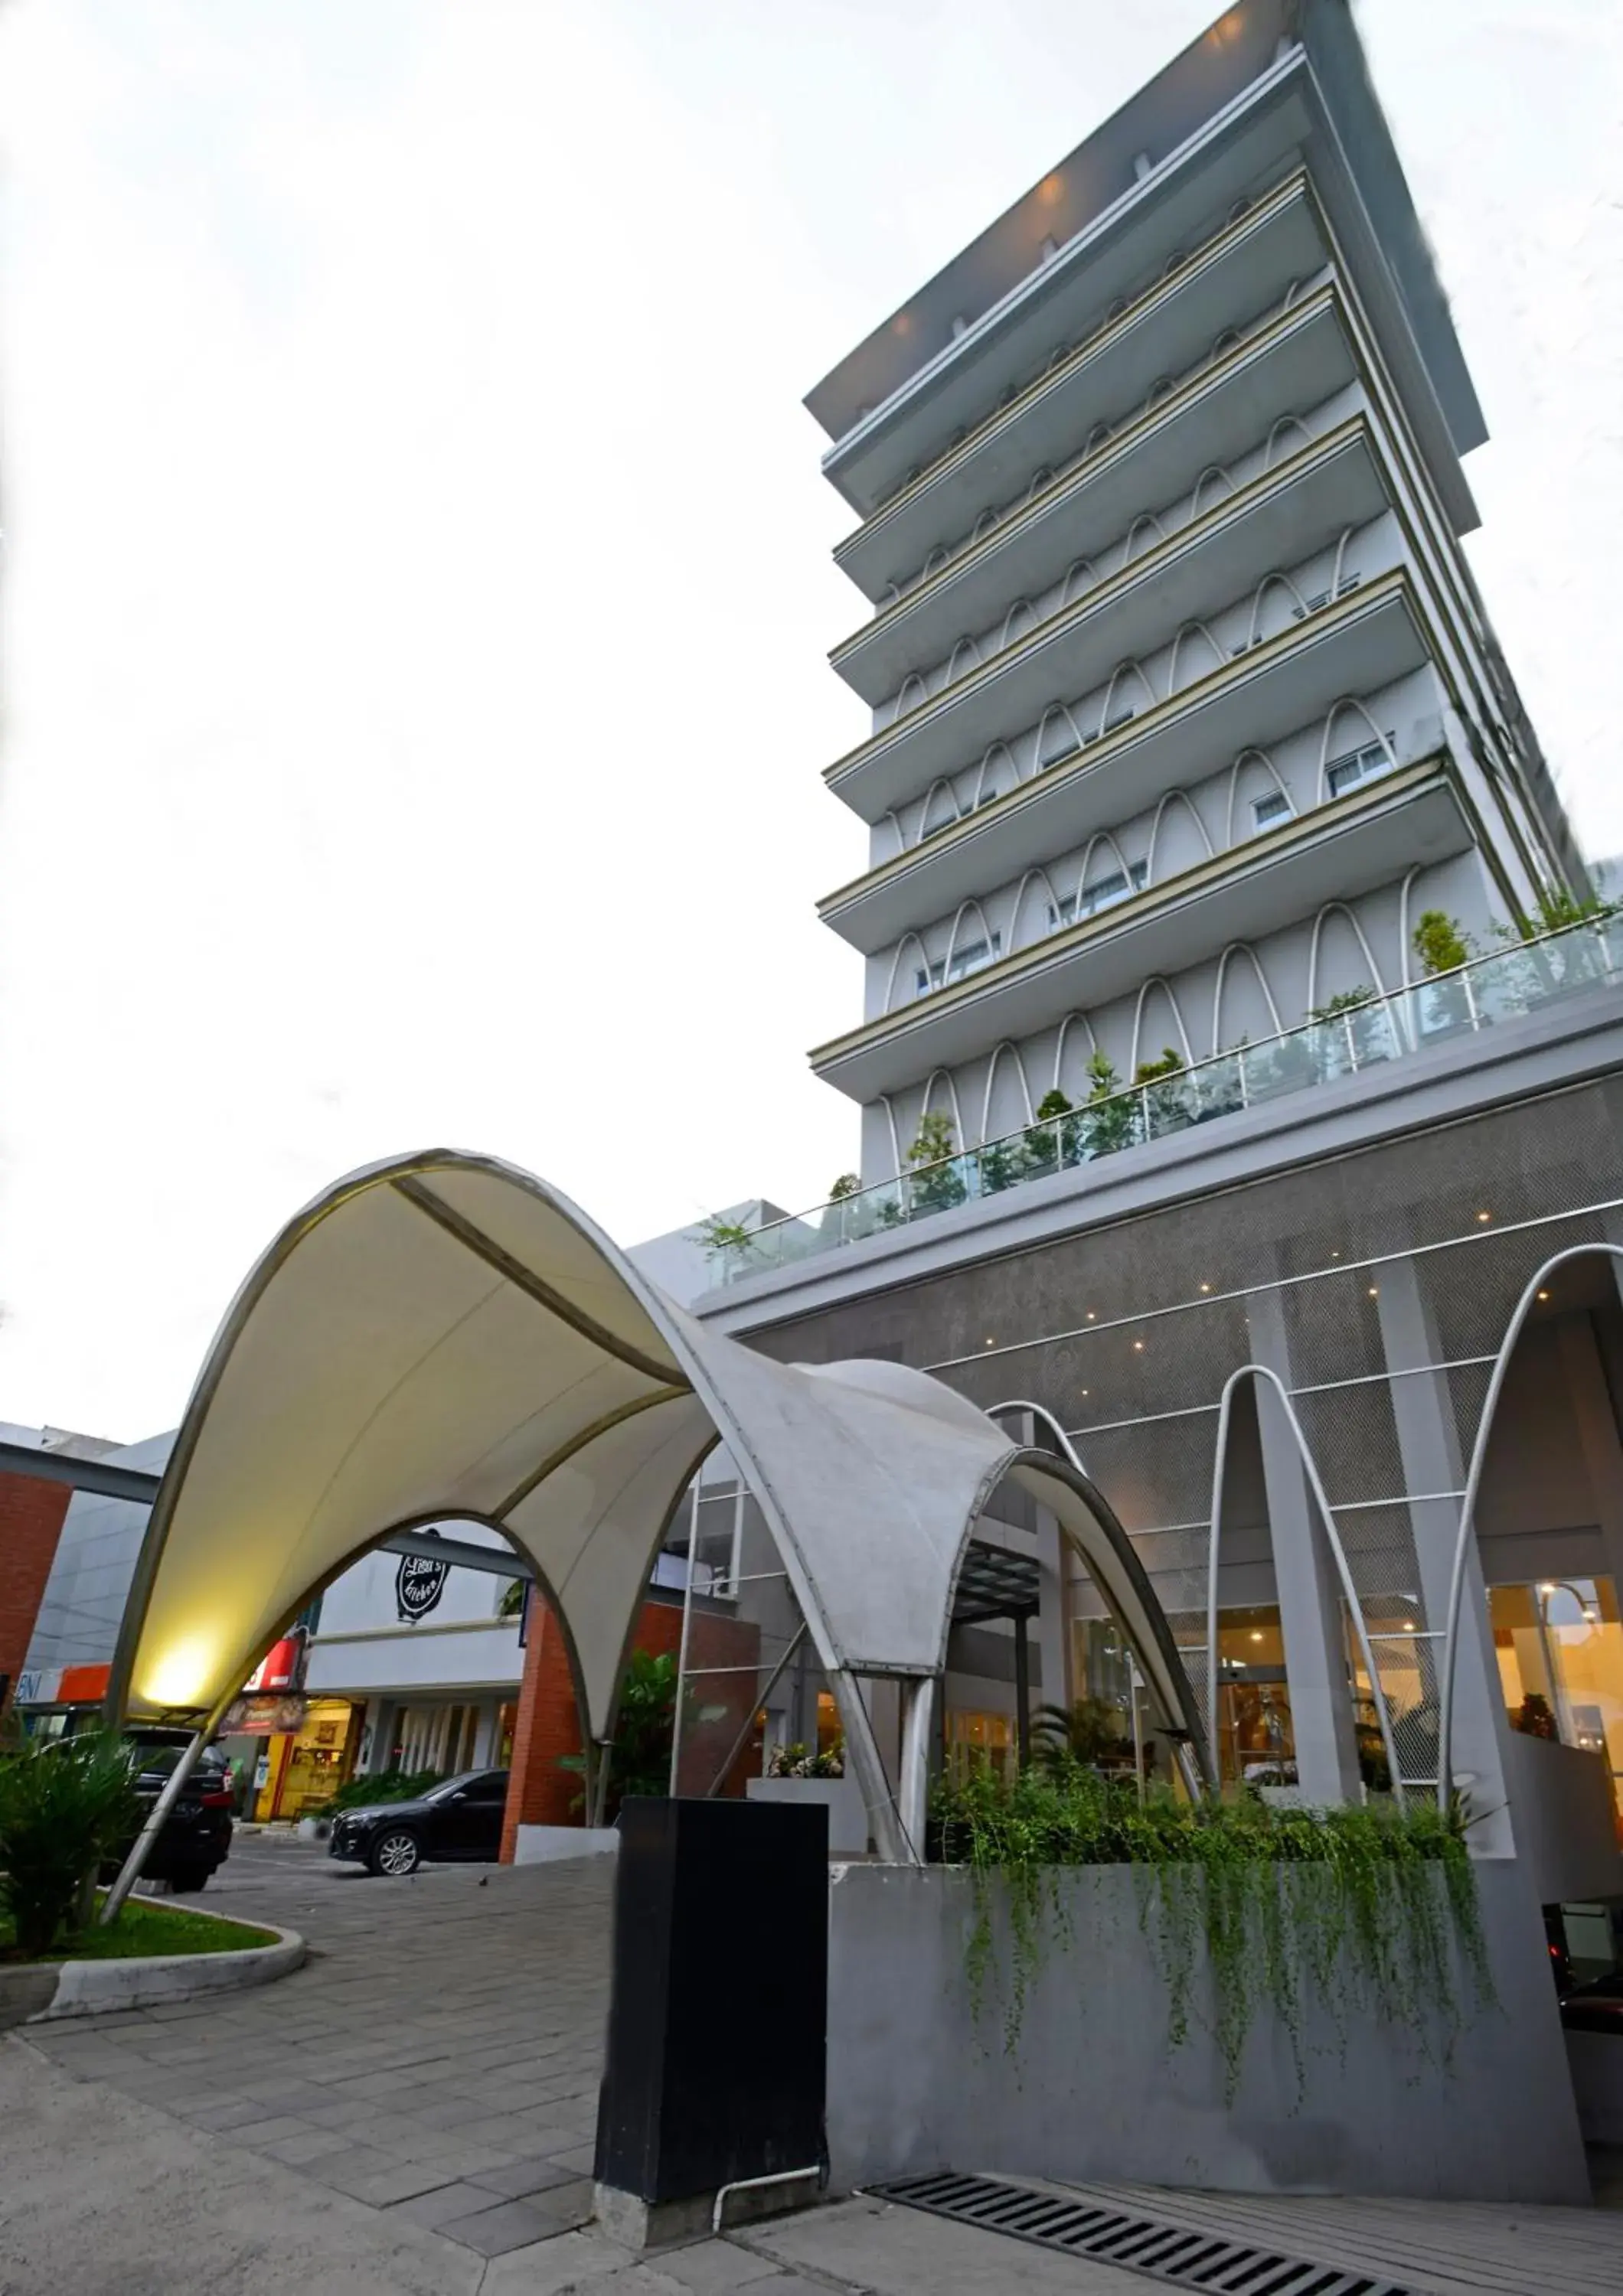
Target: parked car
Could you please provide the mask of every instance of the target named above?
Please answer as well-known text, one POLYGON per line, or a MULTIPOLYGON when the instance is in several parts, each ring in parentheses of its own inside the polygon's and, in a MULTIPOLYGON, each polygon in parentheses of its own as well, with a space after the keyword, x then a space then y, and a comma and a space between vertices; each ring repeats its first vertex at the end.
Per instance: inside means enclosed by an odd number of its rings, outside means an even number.
POLYGON ((1561 2019, 1565 2030, 1612 2034, 1623 2039, 1623 1972, 1617 1972, 1575 1987, 1562 1996, 1561 2002, 1561 2019))
POLYGON ((1611 2033, 1623 2038, 1623 1967, 1618 1967, 1585 1981, 1578 1981, 1569 1953, 1560 1908, 1545 1908, 1546 1938, 1563 2027, 1569 2030, 1611 2033))
MULTIPOLYGON (((234 1795, 228 1763, 218 1748, 206 1748, 167 1818, 146 1859, 144 1878, 167 1882, 177 1893, 200 1891, 227 1857, 232 1839, 234 1795)), ((141 1761, 135 1786, 144 1819, 178 1761, 184 1741, 136 1732, 130 1734, 141 1761)), ((133 1838, 103 1870, 103 1880, 113 1878, 133 1842, 133 1838)))
POLYGON ((507 1770, 482 1770, 459 1774, 412 1800, 351 1808, 334 1817, 328 1845, 330 1857, 365 1864, 374 1874, 398 1876, 411 1874, 424 1860, 494 1860, 499 1849, 508 1780, 507 1770))

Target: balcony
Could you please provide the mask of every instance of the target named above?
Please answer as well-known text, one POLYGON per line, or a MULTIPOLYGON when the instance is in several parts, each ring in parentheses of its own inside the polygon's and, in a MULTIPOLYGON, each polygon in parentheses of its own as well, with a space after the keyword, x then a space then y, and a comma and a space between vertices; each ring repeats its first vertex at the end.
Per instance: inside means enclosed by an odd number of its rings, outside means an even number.
POLYGON ((976 1058, 1003 1039, 1018 1041, 1059 1023, 1068 1013, 1097 1009, 1135 990, 1147 979, 1184 971, 1238 939, 1254 943, 1310 916, 1331 899, 1351 900, 1419 866, 1429 866, 1470 849, 1474 840, 1445 759, 1436 757, 1390 773, 1073 926, 1057 931, 939 990, 923 996, 813 1052, 811 1064, 820 1076, 861 1103, 898 1092, 936 1070, 976 1058))
POLYGON ((1246 600, 1265 577, 1281 567, 1300 563, 1388 507, 1388 489, 1371 429, 1360 414, 1240 490, 1032 631, 872 736, 825 771, 828 786, 869 824, 925 792, 935 780, 973 767, 992 742, 1034 726, 1057 698, 1086 694, 1107 683, 1117 665, 1152 654, 1188 622, 1211 617, 1246 600))
POLYGON ((1170 791, 1192 785, 1249 745, 1268 746, 1322 719, 1343 696, 1376 692, 1430 660, 1418 608, 1404 570, 1396 570, 1323 608, 1145 713, 825 898, 818 909, 822 921, 864 954, 873 955, 976 897, 1153 807, 1170 791))
POLYGON ((1061 580, 1075 562, 1121 545, 1137 518, 1193 490, 1203 475, 1261 447, 1276 421, 1322 403, 1357 376, 1358 368, 1336 290, 1327 283, 1195 375, 1021 508, 1011 508, 1000 524, 891 605, 831 653, 831 665, 873 707, 896 692, 909 673, 945 659, 964 633, 985 628, 1017 596, 1035 595, 1061 580))
POLYGON ((1339 75, 1331 109, 1306 53, 1295 48, 1214 112, 1203 102, 1174 127, 1132 131, 1162 161, 1146 180, 1089 211, 1088 194, 1110 170, 1108 123, 871 336, 811 393, 806 404, 836 442, 824 457, 825 475, 865 515, 893 494, 910 465, 938 452, 956 424, 981 422, 1006 390, 1035 374, 1058 338, 1077 340, 1097 325, 1105 304, 1157 272, 1171 251, 1197 245, 1210 220, 1276 171, 1306 166, 1335 239, 1459 534, 1478 522, 1458 457, 1483 440, 1485 426, 1427 250, 1369 89, 1339 75), (1043 233, 1064 241, 1052 261, 1037 260, 1043 233), (1039 220, 1036 202, 1059 193, 1056 220, 1039 220))
MULTIPOLYGON (((1143 405, 1158 379, 1194 368, 1225 328, 1249 324, 1331 260, 1331 250, 1306 178, 1298 175, 1273 192, 1101 328, 1093 305, 1093 336, 1005 406, 982 416, 965 438, 878 509, 877 497, 853 505, 871 512, 866 524, 836 550, 836 561, 869 594, 916 570, 934 545, 968 532, 982 509, 1023 488, 1040 464, 1070 458, 1097 421, 1120 422, 1143 405)), ((1057 316, 1045 340, 1051 351, 1064 328, 1057 316)))
POLYGON ((1517 1021, 1553 1003, 1623 987, 1623 928, 1615 915, 1584 922, 1365 1003, 1330 1018, 1206 1060, 1151 1083, 1128 1086, 1059 1116, 815 1208, 805 1215, 765 1225, 716 1253, 715 1283, 727 1285, 815 1259, 868 1239, 1247 1110, 1415 1056, 1494 1025, 1517 1021))

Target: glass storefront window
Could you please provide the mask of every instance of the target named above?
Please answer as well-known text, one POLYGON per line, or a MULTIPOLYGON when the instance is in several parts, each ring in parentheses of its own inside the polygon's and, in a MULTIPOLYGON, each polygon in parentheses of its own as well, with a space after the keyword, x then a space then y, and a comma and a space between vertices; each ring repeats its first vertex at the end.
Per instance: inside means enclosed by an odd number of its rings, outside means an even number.
POLYGON ((1602 1577, 1552 1579, 1489 1587, 1490 1615, 1503 1694, 1512 1727, 1602 1754, 1607 1761, 1620 1816, 1623 1812, 1623 1627, 1614 1580, 1602 1577))
POLYGON ((950 1775, 961 1777, 984 1759, 1004 1778, 1012 1777, 1017 1762, 1014 1718, 1004 1714, 950 1710, 946 1717, 946 1760, 950 1775))
MULTIPOLYGON (((1218 1622, 1218 1710, 1215 1734, 1219 1775, 1223 1782, 1270 1787, 1293 1786, 1297 1782, 1296 1751, 1280 1614, 1276 1606, 1257 1606, 1221 1611, 1218 1622)), ((1197 1693, 1204 1689, 1206 1669, 1204 1621, 1174 1629, 1197 1693)))

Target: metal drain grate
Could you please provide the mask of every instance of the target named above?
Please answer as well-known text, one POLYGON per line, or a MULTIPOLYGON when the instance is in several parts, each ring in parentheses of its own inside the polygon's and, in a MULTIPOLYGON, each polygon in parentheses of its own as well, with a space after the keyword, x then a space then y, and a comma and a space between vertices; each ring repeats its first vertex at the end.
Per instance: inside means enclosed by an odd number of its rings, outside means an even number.
POLYGON ((1410 2296, 1410 2292, 1386 2279, 1294 2259, 1221 2235, 985 2177, 936 2172, 863 2188, 877 2197, 1027 2241, 1050 2251, 1084 2256, 1141 2272, 1185 2287, 1221 2292, 1221 2296, 1410 2296))

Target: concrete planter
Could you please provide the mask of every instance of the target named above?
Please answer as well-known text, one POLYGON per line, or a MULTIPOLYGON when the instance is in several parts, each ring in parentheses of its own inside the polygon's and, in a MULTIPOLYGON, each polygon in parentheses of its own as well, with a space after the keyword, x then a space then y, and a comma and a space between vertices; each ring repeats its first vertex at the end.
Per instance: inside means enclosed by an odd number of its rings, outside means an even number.
MULTIPOLYGON (((1006 2049, 995 1978, 977 2018, 965 1965, 976 1915, 972 1881, 962 1869, 850 1866, 831 1872, 827 2128, 836 2190, 932 2169, 1035 2176, 1069 2181, 1120 2180, 1255 2193, 1324 2192, 1584 2204, 1590 2189, 1541 1922, 1524 1874, 1508 1862, 1478 1866, 1482 1922, 1498 1998, 1455 2035, 1453 2047, 1373 2019, 1353 2023, 1343 2039, 1323 2004, 1306 2005, 1302 2091, 1287 2036, 1276 2019, 1260 2017, 1249 2035, 1233 2104, 1227 2103, 1222 2057, 1199 2013, 1210 1993, 1197 1968, 1189 2038, 1175 2050, 1167 2042, 1167 1988, 1155 1948, 1141 1923, 1137 1876, 1126 1867, 1065 1871, 1058 1876, 1065 1935, 1049 1927, 1014 2050, 1006 2049)), ((998 1935, 993 1968, 1009 1969, 1006 1925, 998 1935)))
POLYGON ((617 1829, 560 1825, 520 1825, 516 1830, 513 1863, 519 1866, 564 1861, 614 1853, 618 1849, 620 1837, 617 1829))
POLYGON ((751 1778, 746 1784, 749 1800, 821 1804, 828 1809, 828 1848, 832 1856, 846 1857, 865 1855, 869 1845, 867 1815, 859 1784, 853 1776, 836 1778, 751 1778))
POLYGON ((0 1971, 0 2030, 12 2025, 164 2005, 270 1982, 296 1970, 306 1958, 305 1940, 295 1931, 276 1929, 267 1946, 217 1953, 149 1956, 112 1960, 67 1960, 0 1971))

